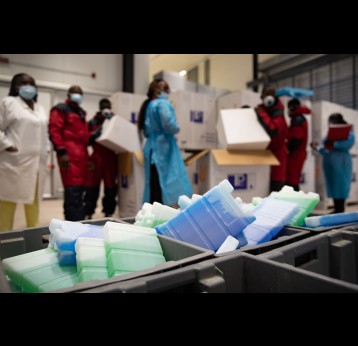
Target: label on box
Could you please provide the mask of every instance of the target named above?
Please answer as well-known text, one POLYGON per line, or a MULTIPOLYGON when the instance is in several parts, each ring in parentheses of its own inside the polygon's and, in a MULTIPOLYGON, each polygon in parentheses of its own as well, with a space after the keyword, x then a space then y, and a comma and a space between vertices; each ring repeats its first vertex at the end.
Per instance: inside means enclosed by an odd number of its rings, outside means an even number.
POLYGON ((137 113, 135 112, 131 112, 131 120, 130 118, 131 123, 136 124, 137 122, 137 113))
POLYGON ((204 112, 202 111, 192 111, 191 109, 190 114, 190 121, 196 123, 203 123, 204 121, 204 112))
POLYGON ((305 184, 306 182, 306 176, 305 172, 302 172, 300 177, 299 184, 305 184))
POLYGON ((244 173, 240 173, 242 174, 228 174, 227 178, 234 188, 234 190, 250 190, 255 189, 256 181, 256 174, 254 173, 248 173, 250 174, 244 173))

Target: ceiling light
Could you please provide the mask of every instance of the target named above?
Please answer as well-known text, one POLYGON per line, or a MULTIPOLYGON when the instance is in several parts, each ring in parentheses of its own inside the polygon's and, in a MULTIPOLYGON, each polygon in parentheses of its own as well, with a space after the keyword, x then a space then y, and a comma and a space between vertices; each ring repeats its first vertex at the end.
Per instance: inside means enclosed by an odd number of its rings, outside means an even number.
POLYGON ((183 70, 179 72, 180 76, 185 76, 187 73, 187 71, 185 70, 183 70))

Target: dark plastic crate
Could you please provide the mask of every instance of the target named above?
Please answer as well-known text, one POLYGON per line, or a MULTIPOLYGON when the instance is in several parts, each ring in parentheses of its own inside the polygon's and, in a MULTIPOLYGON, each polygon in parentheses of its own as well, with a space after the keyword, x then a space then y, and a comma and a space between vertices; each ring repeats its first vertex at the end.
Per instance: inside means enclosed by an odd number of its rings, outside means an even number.
POLYGON ((167 293, 186 292, 197 293, 201 292, 214 293, 329 293, 339 292, 341 293, 358 292, 358 286, 329 278, 300 270, 286 265, 241 252, 235 252, 230 255, 208 260, 179 269, 173 270, 165 273, 142 277, 129 281, 114 283, 93 288, 86 291, 92 293, 167 293))
POLYGON ((127 223, 134 224, 135 222, 135 217, 126 217, 124 218, 120 218, 120 220, 127 223))
MULTIPOLYGON (((141 276, 164 272, 208 259, 213 257, 215 252, 205 249, 164 236, 158 235, 163 251, 164 257, 168 261, 152 268, 144 270, 114 277, 106 280, 97 280, 80 283, 74 286, 51 292, 72 292, 85 291, 90 288, 133 279, 141 276)), ((7 232, 0 234, 0 256, 2 259, 45 248, 49 245, 46 236, 50 234, 49 227, 42 227, 40 228, 31 228, 23 230, 7 232)), ((87 220, 81 222, 97 225, 103 225, 108 221, 121 222, 125 221, 110 218, 95 220, 87 220)), ((0 266, 0 292, 5 292, 9 291, 9 286, 2 272, 2 266, 0 266)))
POLYGON ((353 284, 358 290, 358 233, 348 231, 342 230, 333 230, 326 233, 322 233, 310 238, 301 241, 272 251, 259 256, 278 262, 284 263, 305 272, 312 272, 319 276, 323 276, 340 280, 353 284))
MULTIPOLYGON (((239 251, 256 255, 270 251, 275 249, 295 242, 306 238, 310 236, 310 232, 304 230, 289 228, 285 227, 279 232, 273 240, 258 245, 250 246, 246 246, 237 250, 239 251)), ((217 255, 215 256, 224 256, 226 254, 217 255)))
POLYGON ((336 229, 341 229, 349 227, 353 227, 352 231, 355 230, 357 230, 358 232, 358 223, 356 222, 352 223, 347 223, 333 226, 323 227, 317 227, 313 228, 300 226, 287 226, 284 228, 288 229, 292 229, 303 230, 311 232, 312 234, 313 235, 321 233, 330 231, 336 229))

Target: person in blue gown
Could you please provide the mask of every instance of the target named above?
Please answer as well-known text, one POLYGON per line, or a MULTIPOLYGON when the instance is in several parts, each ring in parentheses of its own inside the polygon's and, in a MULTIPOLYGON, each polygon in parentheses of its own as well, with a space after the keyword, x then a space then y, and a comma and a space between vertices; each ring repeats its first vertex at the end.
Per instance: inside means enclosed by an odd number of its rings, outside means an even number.
MULTIPOLYGON (((316 143, 312 143, 311 147, 323 155, 323 168, 325 179, 326 189, 328 197, 333 199, 334 203, 334 209, 333 213, 337 213, 344 212, 345 208, 345 202, 349 194, 352 177, 352 158, 349 151, 353 146, 355 142, 355 136, 353 130, 349 134, 348 138, 344 140, 339 140, 331 142, 327 140, 327 137, 324 137, 322 143, 324 144, 320 146, 316 143)), ((329 124, 347 124, 341 113, 335 113, 329 116, 329 124)))
POLYGON ((145 185, 143 199, 143 203, 147 202, 151 203, 158 202, 163 204, 172 206, 176 205, 180 195, 192 196, 192 188, 185 167, 183 160, 174 135, 180 131, 172 104, 168 101, 170 90, 168 83, 158 78, 151 83, 147 94, 148 98, 142 105, 138 117, 138 128, 140 139, 146 138, 143 149, 145 172, 145 185))

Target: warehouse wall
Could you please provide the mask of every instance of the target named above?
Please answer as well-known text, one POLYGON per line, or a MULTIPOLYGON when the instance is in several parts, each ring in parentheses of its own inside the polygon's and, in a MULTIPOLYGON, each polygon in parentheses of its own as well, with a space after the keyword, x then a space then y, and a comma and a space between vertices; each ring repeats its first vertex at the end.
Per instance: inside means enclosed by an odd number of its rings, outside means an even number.
POLYGON ((117 91, 122 90, 122 54, 8 54, 2 53, 1 55, 10 59, 10 64, 0 64, 0 74, 11 76, 20 72, 25 72, 31 75, 37 80, 67 84, 77 84, 85 89, 88 88, 102 91, 110 93, 117 91), (96 74, 95 78, 90 77, 92 73, 96 74))
POLYGON ((149 83, 149 55, 147 54, 135 54, 134 65, 135 74, 134 79, 134 93, 139 94, 143 94, 144 96, 147 92, 148 87, 149 83))

